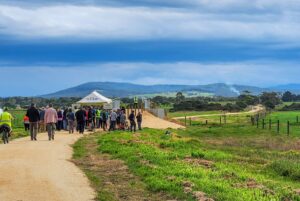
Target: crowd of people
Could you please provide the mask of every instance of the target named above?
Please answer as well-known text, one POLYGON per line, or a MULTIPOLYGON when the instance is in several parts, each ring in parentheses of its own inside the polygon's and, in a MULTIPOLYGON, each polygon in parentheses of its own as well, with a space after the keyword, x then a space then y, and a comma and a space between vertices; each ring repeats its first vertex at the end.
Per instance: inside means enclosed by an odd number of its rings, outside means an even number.
POLYGON ((142 115, 141 111, 136 114, 135 115, 135 111, 131 111, 130 115, 126 118, 126 112, 125 108, 120 109, 116 110, 104 110, 103 107, 93 107, 91 106, 76 108, 74 110, 71 108, 59 108, 55 109, 51 103, 46 108, 42 108, 38 109, 33 103, 26 113, 23 120, 24 124, 25 131, 30 131, 30 137, 32 141, 37 141, 37 132, 43 132, 47 131, 48 133, 49 140, 54 140, 54 135, 55 131, 59 131, 63 130, 67 131, 71 134, 75 132, 75 129, 79 134, 84 134, 85 130, 94 131, 97 129, 103 129, 104 131, 127 130, 134 132, 138 129, 141 130, 142 128, 142 115), (127 118, 130 122, 128 124, 127 118))

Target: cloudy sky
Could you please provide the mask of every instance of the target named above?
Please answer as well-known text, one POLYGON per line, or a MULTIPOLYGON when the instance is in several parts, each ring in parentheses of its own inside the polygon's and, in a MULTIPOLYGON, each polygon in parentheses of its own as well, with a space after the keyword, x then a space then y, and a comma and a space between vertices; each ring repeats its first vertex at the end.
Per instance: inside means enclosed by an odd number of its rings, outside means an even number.
POLYGON ((24 96, 44 94, 90 81, 110 81, 127 82, 143 84, 203 84, 221 82, 232 84, 243 84, 267 87, 275 85, 291 83, 299 83, 300 73, 299 61, 300 51, 300 0, 294 0, 136 0, 51 0, 0 0, 0 72, 2 83, 6 84, 0 91, 0 96, 8 96, 19 95, 24 96))

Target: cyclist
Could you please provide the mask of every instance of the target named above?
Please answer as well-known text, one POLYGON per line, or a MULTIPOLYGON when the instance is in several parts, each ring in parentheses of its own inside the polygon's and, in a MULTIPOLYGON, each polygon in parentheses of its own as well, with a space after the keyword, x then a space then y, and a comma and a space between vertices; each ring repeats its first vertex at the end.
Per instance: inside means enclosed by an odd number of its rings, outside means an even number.
POLYGON ((11 114, 8 112, 8 108, 4 108, 4 112, 0 115, 0 134, 2 134, 2 139, 4 143, 5 144, 9 143, 9 141, 8 139, 12 130, 12 122, 13 118, 11 114))

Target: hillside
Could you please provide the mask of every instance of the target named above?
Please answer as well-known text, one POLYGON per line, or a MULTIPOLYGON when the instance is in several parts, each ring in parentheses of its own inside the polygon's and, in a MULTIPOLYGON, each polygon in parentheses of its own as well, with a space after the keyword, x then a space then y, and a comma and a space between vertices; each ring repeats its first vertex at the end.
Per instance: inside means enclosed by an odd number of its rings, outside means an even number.
POLYGON ((262 92, 268 90, 262 88, 250 86, 236 85, 229 85, 222 83, 211 84, 205 85, 142 85, 127 83, 105 82, 91 82, 49 94, 43 95, 41 97, 51 98, 62 97, 82 97, 95 90, 97 90, 104 95, 110 97, 125 97, 137 95, 152 94, 160 94, 180 91, 188 93, 189 92, 196 92, 210 94, 218 96, 231 97, 237 96, 241 92, 246 90, 250 91, 254 94, 258 94, 262 92))

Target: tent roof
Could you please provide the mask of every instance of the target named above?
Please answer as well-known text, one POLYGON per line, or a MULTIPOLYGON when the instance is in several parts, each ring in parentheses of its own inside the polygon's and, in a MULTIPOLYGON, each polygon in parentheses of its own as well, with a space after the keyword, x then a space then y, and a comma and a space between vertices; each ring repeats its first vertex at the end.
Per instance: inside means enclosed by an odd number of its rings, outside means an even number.
POLYGON ((93 92, 76 103, 83 104, 88 104, 92 105, 99 104, 107 103, 111 103, 113 101, 110 99, 105 97, 96 91, 93 91, 93 92))

